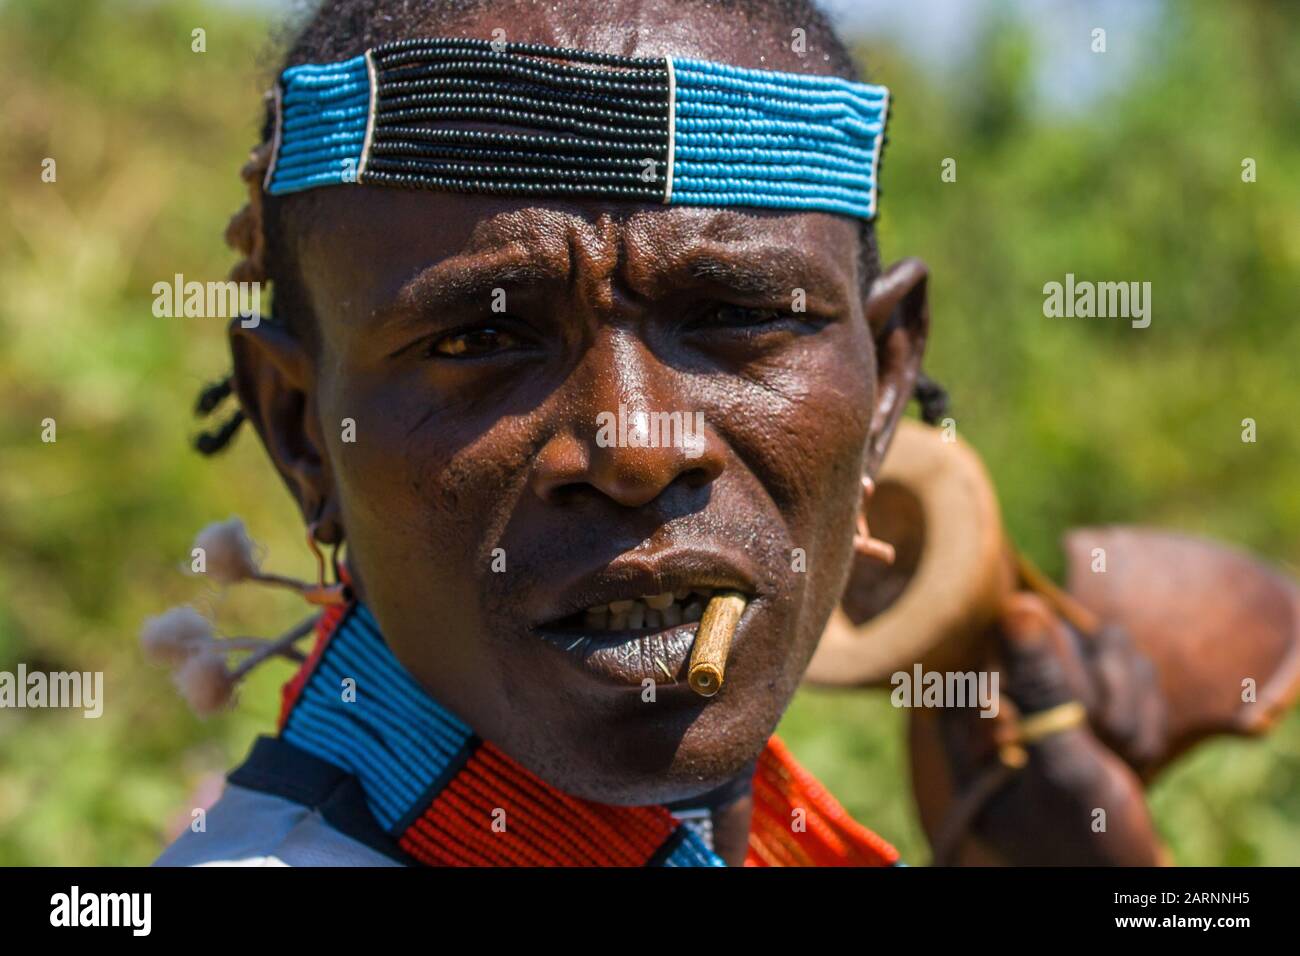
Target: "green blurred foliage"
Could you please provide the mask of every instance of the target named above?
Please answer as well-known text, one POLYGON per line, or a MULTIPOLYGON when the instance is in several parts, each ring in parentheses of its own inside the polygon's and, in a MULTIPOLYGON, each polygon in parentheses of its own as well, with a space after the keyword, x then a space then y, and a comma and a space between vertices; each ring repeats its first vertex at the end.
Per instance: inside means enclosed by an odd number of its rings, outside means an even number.
MULTIPOLYGON (((254 735, 272 728, 287 667, 273 664, 254 677, 237 712, 204 722, 194 718, 136 648, 140 620, 184 601, 216 613, 226 634, 263 634, 301 613, 294 599, 210 591, 180 573, 196 528, 237 512, 268 547, 270 567, 305 576, 312 572, 292 504, 249 434, 218 462, 187 452, 193 394, 227 368, 221 320, 154 318, 151 285, 171 277, 222 278, 233 260, 220 232, 244 196, 236 172, 255 139, 272 56, 266 19, 257 9, 193 2, 0 0, 0 199, 0 668, 105 670, 107 707, 99 721, 60 711, 0 711, 0 864, 139 864, 151 860, 203 781, 240 759, 254 735), (58 442, 40 442, 41 420, 57 419, 58 442), (40 182, 43 158, 57 159, 57 183, 40 182), (207 52, 191 53, 191 30, 206 29, 207 52)), ((1128 81, 1079 112, 1045 113, 1028 94, 1040 50, 1012 11, 990 20, 955 73, 942 79, 889 46, 865 43, 873 77, 898 92, 885 165, 881 245, 887 257, 918 253, 932 266, 933 331, 928 369, 951 389, 958 431, 985 455, 1013 538, 1046 569, 1060 571, 1059 534, 1080 523, 1139 522, 1216 536, 1253 550, 1294 573, 1300 565, 1298 281, 1300 277, 1300 17, 1283 3, 1169 3, 1128 81), (1143 331, 1117 320, 1044 318, 1042 286, 1070 272, 1082 279, 1151 281, 1154 321, 1143 331), (1239 440, 1244 417, 1258 422, 1258 443, 1239 440), (940 181, 943 158, 958 160, 957 183, 940 181), (1242 158, 1257 160, 1258 182, 1242 183, 1242 158)), ((1293 714, 1266 741, 1214 741, 1180 763, 1153 788, 1151 802, 1162 833, 1180 864, 1300 863, 1300 718, 1293 714)), ((858 817, 896 842, 912 863, 927 859, 908 791, 903 715, 882 694, 803 691, 780 728, 798 755, 858 817)))

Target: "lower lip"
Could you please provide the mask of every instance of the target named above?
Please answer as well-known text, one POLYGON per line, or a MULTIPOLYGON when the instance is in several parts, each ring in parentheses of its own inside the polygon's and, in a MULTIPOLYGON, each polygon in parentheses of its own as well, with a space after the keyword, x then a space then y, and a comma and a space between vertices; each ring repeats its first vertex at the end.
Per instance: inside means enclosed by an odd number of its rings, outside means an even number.
MULTIPOLYGON (((689 662, 699 625, 698 621, 656 631, 537 631, 543 640, 560 651, 590 676, 608 685, 642 687, 648 678, 657 686, 676 685, 688 690, 687 675, 689 662)), ((732 651, 741 640, 749 614, 744 613, 732 641, 732 651)))

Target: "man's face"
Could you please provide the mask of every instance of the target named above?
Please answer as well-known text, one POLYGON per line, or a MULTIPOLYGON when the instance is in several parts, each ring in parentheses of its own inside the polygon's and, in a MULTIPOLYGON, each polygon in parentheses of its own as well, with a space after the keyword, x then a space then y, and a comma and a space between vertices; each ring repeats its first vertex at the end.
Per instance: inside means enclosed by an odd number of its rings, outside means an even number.
MULTIPOLYGON (((375 187, 317 190, 298 258, 320 336, 306 393, 310 432, 323 436, 321 486, 338 511, 356 584, 396 655, 434 697, 532 771, 570 793, 607 802, 640 804, 683 798, 719 785, 756 756, 790 700, 847 576, 864 459, 877 410, 876 353, 864 308, 856 223, 831 215, 582 202, 523 201, 375 187), (749 595, 717 697, 701 699, 684 682, 699 606, 722 587, 749 595), (637 414, 648 414, 659 447, 637 447, 637 414), (657 434, 657 412, 700 432, 657 434)), ((774 69, 806 69, 796 54, 745 57, 747 30, 709 22, 671 40, 672 52, 774 69)), ((664 52, 648 41, 628 51, 623 34, 573 36, 534 13, 512 27, 509 39, 654 55, 664 52)), ((491 36, 491 19, 466 25, 465 35, 491 36)))
MULTIPOLYGON (((515 206, 490 199, 376 189, 328 200, 302 258, 321 330, 317 408, 358 584, 397 655, 439 700, 540 775, 585 795, 642 801, 649 787, 663 799, 739 769, 738 758, 752 758, 788 702, 844 581, 874 389, 872 343, 862 312, 854 226, 829 215, 759 215, 710 210, 606 210, 560 205, 515 206), (695 624, 614 629, 586 607, 723 586, 752 596, 734 641, 722 694, 707 703, 683 683, 695 624), (630 447, 635 412, 669 412, 704 427, 698 444, 676 441, 671 426, 658 447, 630 447), (354 419, 356 442, 343 442, 343 420, 354 419), (798 294, 807 311, 791 311, 798 294)), ((702 598, 687 593, 677 604, 684 611, 702 598)))

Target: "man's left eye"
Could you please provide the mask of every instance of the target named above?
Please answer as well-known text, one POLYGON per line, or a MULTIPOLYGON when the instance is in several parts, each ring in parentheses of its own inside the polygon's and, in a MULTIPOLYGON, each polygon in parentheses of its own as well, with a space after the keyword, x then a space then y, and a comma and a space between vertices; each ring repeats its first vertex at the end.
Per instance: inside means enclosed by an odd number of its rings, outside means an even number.
POLYGON ((727 328, 743 328, 771 324, 792 317, 787 313, 777 309, 757 308, 728 304, 715 306, 706 320, 707 324, 727 328))
POLYGON ((425 349, 425 356, 431 358, 473 358, 509 350, 518 347, 522 341, 510 331, 494 327, 481 327, 456 331, 442 335, 432 340, 425 349))

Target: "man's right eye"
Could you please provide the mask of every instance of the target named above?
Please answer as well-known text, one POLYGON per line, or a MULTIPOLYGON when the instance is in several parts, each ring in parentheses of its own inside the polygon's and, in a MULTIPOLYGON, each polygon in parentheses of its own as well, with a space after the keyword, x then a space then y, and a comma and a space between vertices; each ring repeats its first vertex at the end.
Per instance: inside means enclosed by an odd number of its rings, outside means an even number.
POLYGON ((522 344, 518 336, 507 330, 493 326, 481 326, 446 333, 433 338, 424 349, 425 358, 467 359, 481 357, 515 349, 522 344))

